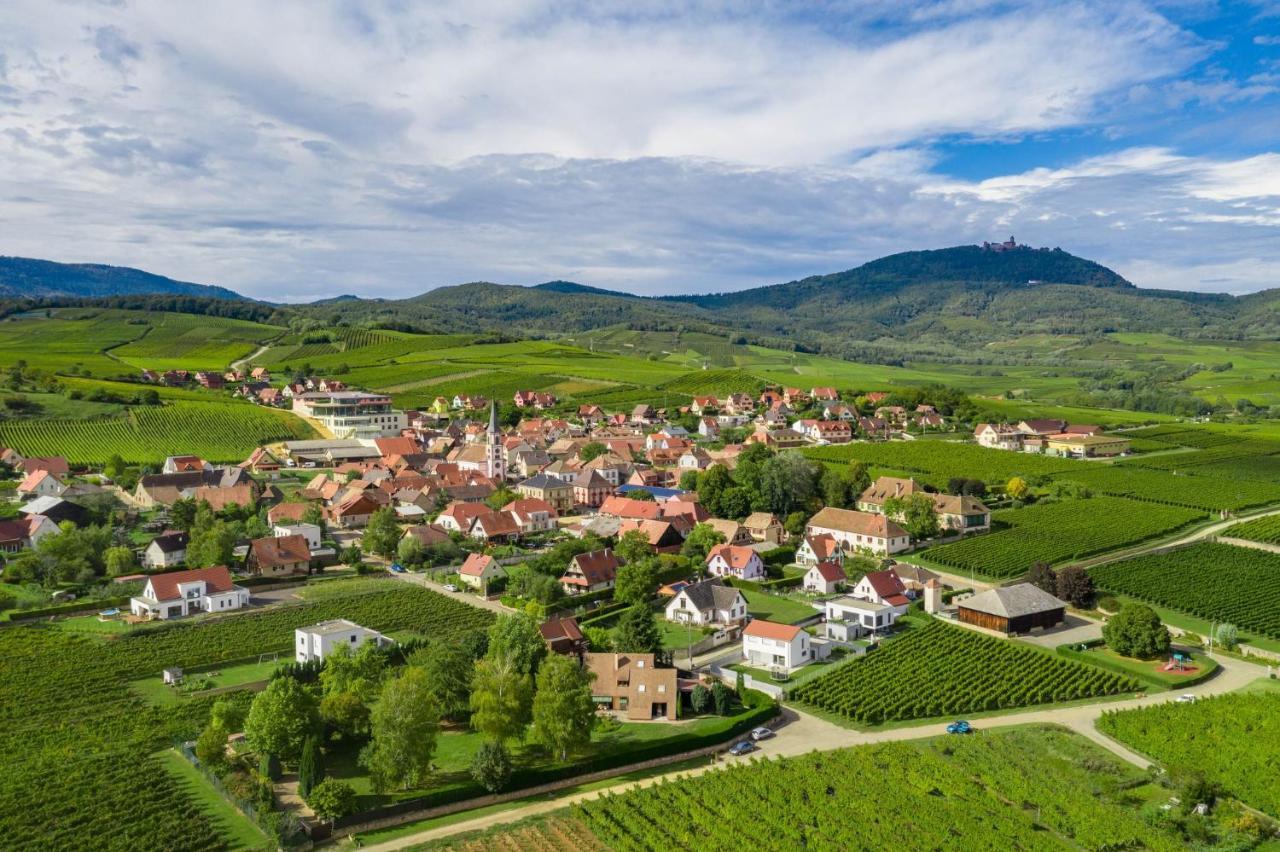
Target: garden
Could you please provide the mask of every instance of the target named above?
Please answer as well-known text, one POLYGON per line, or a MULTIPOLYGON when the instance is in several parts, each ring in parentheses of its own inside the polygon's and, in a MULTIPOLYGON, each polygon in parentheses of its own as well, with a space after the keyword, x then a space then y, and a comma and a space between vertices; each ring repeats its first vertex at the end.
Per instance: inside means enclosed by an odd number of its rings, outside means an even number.
POLYGON ((1135 679, 1068 660, 1028 644, 996 638, 931 619, 864 656, 801 685, 789 693, 792 700, 863 727, 901 721, 930 719, 1114 695, 1138 690, 1135 679))

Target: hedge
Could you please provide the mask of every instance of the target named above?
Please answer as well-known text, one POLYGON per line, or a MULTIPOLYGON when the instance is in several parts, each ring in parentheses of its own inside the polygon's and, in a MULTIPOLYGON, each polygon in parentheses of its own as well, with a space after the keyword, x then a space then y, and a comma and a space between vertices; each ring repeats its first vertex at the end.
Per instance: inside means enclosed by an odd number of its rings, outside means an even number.
POLYGON ((130 603, 132 596, 119 596, 115 597, 92 600, 80 600, 42 607, 11 611, 9 621, 17 621, 44 617, 53 615, 68 614, 79 612, 92 612, 113 607, 125 606, 130 603))
MULTIPOLYGON (((1093 655, 1076 650, 1076 647, 1082 645, 1087 648, 1095 648, 1105 644, 1104 639, 1096 639, 1086 642, 1060 646, 1055 650, 1063 657, 1131 677, 1149 687, 1163 691, 1172 691, 1175 686, 1143 672, 1127 668, 1103 656, 1093 655)), ((1201 683, 1217 672, 1215 667, 1179 681, 1175 688, 1189 687, 1201 683)))

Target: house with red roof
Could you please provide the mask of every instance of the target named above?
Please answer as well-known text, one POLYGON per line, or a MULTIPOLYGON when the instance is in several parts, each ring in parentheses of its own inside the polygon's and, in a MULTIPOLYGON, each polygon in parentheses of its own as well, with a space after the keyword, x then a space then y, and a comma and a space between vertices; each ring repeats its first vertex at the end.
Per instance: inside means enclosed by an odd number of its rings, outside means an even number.
POLYGON ((489 582, 505 575, 504 569, 490 556, 479 553, 471 553, 467 558, 459 570, 459 579, 462 584, 478 590, 484 590, 489 582))
POLYGON ((843 552, 834 536, 824 533, 813 535, 805 535, 797 549, 795 557, 796 563, 803 566, 812 566, 825 561, 843 562, 843 552))
POLYGON ((272 536, 251 540, 248 564, 251 572, 260 576, 274 576, 298 573, 308 573, 310 567, 311 551, 306 537, 300 533, 281 536, 272 536))
POLYGON ((522 498, 513 501, 503 507, 502 511, 511 516, 518 526, 522 536, 538 532, 555 530, 558 514, 555 509, 548 501, 536 498, 522 498))
POLYGON ((490 510, 485 514, 476 517, 472 524, 469 534, 472 538, 485 542, 514 542, 520 537, 521 531, 519 525, 511 515, 505 512, 495 512, 490 510))
POLYGON ((228 569, 225 565, 153 575, 149 579, 141 594, 131 599, 130 609, 133 615, 141 618, 162 620, 186 616, 198 612, 224 612, 242 608, 248 604, 250 595, 248 590, 233 583, 228 569))
POLYGON ((46 469, 36 469, 27 474, 17 488, 18 495, 25 498, 46 496, 53 497, 58 497, 67 490, 67 486, 58 476, 46 469))
POLYGON ((661 506, 653 501, 644 501, 615 495, 607 498, 601 505, 598 514, 616 517, 620 519, 651 520, 659 520, 662 516, 661 506))
POLYGON ((762 668, 790 671, 812 661, 813 654, 808 633, 797 626, 772 622, 761 619, 753 619, 742 632, 743 656, 749 665, 762 668))
POLYGON ((436 520, 438 525, 449 531, 469 534, 476 518, 494 511, 489 507, 481 503, 457 501, 448 505, 439 514, 436 520))
POLYGON ((838 587, 846 582, 847 576, 840 562, 832 560, 817 562, 806 571, 802 581, 802 588, 806 591, 821 594, 830 594, 836 592, 838 587))
POLYGON ((906 607, 910 604, 905 585, 894 569, 888 569, 879 571, 868 572, 855 586, 852 592, 853 596, 879 604, 906 607))
POLYGON ((540 625, 539 630, 550 651, 557 654, 577 657, 581 663, 588 648, 588 644, 575 618, 570 616, 565 618, 551 619, 540 625))
POLYGON ((706 558, 707 573, 712 576, 722 577, 727 576, 745 580, 764 580, 766 575, 764 564, 758 552, 754 548, 724 544, 711 549, 706 558))
POLYGON ((909 534, 900 525, 883 515, 829 507, 825 507, 812 517, 806 527, 806 535, 813 536, 826 534, 833 537, 846 552, 867 552, 878 555, 890 555, 909 549, 911 542, 909 534))
POLYGON ((560 583, 566 594, 570 596, 600 591, 614 587, 616 580, 617 572, 623 561, 610 549, 604 549, 576 555, 571 559, 567 569, 560 579, 560 583))

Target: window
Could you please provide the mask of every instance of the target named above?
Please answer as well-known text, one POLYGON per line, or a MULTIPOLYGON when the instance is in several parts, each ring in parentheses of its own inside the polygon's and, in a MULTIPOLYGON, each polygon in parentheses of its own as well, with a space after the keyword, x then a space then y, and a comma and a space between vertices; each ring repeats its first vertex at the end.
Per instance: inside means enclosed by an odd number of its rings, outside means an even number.
POLYGON ((646 684, 639 684, 637 688, 637 693, 642 693, 646 692, 646 684))

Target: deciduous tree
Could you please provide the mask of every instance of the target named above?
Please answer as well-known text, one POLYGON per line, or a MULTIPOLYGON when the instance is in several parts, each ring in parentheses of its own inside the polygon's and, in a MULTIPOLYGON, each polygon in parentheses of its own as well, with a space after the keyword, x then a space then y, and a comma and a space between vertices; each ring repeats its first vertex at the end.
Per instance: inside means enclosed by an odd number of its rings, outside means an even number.
POLYGON ((375 511, 370 517, 362 538, 362 547, 366 553, 373 553, 388 559, 395 554, 401 535, 400 530, 395 518, 394 510, 387 505, 375 511))
POLYGON ((533 703, 533 737, 564 761, 569 753, 587 745, 596 719, 596 713, 591 691, 593 673, 580 667, 575 659, 555 654, 544 663, 538 675, 536 692, 533 703))
POLYGON ((614 646, 616 651, 624 653, 656 653, 662 650, 661 635, 657 626, 655 614, 646 601, 633 604, 625 610, 619 620, 614 637, 614 646))
POLYGON ((1131 603, 1122 607, 1120 611, 1108 619, 1103 628, 1103 638, 1110 649, 1123 656, 1145 659, 1155 659, 1168 651, 1171 641, 1169 632, 1155 611, 1146 605, 1131 603))
POLYGON ((493 741, 503 742, 521 737, 529 720, 533 693, 532 679, 527 673, 521 672, 510 659, 486 657, 476 663, 470 698, 471 727, 493 741))
POLYGON ((337 820, 354 813, 356 805, 356 792, 352 786, 346 782, 331 778, 320 781, 305 800, 317 817, 332 824, 337 820))
POLYGON ((244 732, 249 746, 260 755, 272 755, 284 761, 294 762, 299 756, 306 737, 316 730, 318 717, 315 698, 302 684, 290 677, 282 677, 271 681, 265 690, 254 698, 245 721, 244 732))
POLYGON ((471 763, 470 771, 472 778, 490 793, 495 793, 506 787, 510 780, 512 769, 512 762, 510 752, 503 743, 494 741, 484 741, 476 752, 471 763))
POLYGON ((360 762, 369 772, 374 789, 381 792, 397 788, 408 789, 424 785, 430 775, 431 759, 435 749, 439 722, 439 711, 430 692, 426 672, 416 667, 408 667, 401 676, 387 681, 371 710, 371 740, 361 752, 360 762))
POLYGON ((490 659, 508 659, 519 673, 533 675, 547 651, 536 620, 523 612, 499 617, 489 629, 489 644, 487 655, 490 659))
POLYGON ((618 569, 614 592, 614 599, 620 602, 630 604, 645 603, 655 594, 657 583, 657 560, 650 556, 623 565, 618 569))

